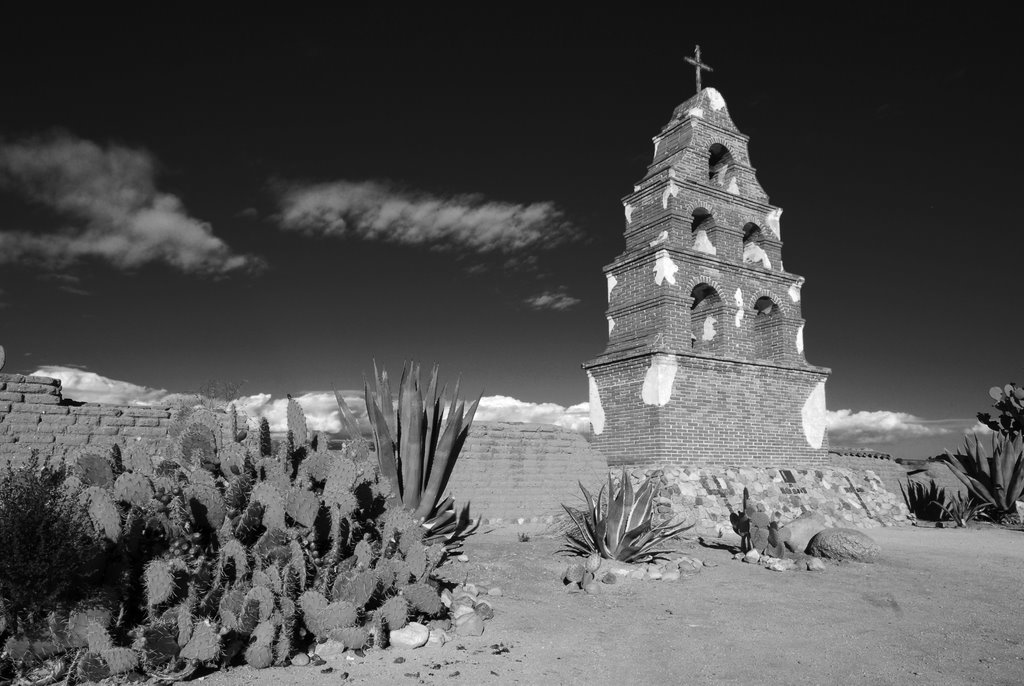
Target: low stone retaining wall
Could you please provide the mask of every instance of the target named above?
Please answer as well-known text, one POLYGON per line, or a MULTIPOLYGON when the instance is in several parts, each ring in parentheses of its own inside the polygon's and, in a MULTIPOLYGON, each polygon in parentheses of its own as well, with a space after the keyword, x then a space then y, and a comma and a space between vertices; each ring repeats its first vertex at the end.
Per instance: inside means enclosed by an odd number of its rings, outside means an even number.
POLYGON ((659 479, 662 486, 658 503, 658 511, 676 521, 697 521, 696 532, 710 534, 731 529, 729 518, 730 508, 737 511, 742 508, 743 490, 747 487, 751 501, 763 503, 768 513, 780 512, 785 524, 805 512, 816 512, 824 516, 830 526, 860 528, 901 525, 910 523, 910 516, 900 494, 890 492, 872 470, 859 471, 841 468, 800 470, 739 468, 733 469, 672 468, 665 469, 635 468, 626 471, 635 483, 640 483, 649 476, 659 479))

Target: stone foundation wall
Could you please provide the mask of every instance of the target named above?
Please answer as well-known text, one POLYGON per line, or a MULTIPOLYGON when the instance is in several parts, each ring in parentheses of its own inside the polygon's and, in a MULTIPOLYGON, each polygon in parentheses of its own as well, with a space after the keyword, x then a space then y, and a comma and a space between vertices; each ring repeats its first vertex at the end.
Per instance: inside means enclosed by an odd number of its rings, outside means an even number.
POLYGON ((806 470, 741 468, 737 469, 679 468, 652 469, 637 467, 626 471, 635 483, 640 483, 648 476, 659 478, 662 486, 657 510, 677 521, 697 521, 696 532, 713 535, 718 531, 731 530, 729 511, 742 509, 743 489, 748 488, 751 501, 764 503, 768 513, 780 512, 785 524, 808 510, 823 515, 830 526, 864 528, 909 524, 911 519, 900 494, 890 492, 880 478, 871 470, 860 471, 841 468, 830 468, 806 470))

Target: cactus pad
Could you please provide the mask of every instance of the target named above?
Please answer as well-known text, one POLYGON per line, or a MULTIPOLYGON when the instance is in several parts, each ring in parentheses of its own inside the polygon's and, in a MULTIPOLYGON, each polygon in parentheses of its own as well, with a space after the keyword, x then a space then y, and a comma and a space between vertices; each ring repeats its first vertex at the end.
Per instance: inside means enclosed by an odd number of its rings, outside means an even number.
POLYGON ((123 674, 137 669, 139 665, 139 657, 135 651, 130 648, 124 647, 114 647, 103 651, 100 654, 109 669, 111 674, 123 674))
POLYGON ((268 529, 285 529, 285 517, 284 498, 279 488, 268 482, 261 482, 255 486, 251 494, 251 501, 262 504, 264 508, 262 523, 268 529))
POLYGON ((335 599, 347 601, 359 608, 365 608, 378 588, 379 580, 376 573, 370 569, 355 574, 350 578, 339 577, 333 588, 335 599))
POLYGON ((147 597, 147 604, 151 607, 155 607, 167 601, 174 595, 176 583, 174 571, 168 561, 157 559, 150 562, 145 568, 145 582, 147 597))
POLYGON ((222 571, 229 561, 233 562, 236 581, 242 579, 247 575, 249 566, 248 561, 247 552, 244 546, 236 539, 231 539, 222 545, 220 552, 220 563, 222 571))
POLYGON ((245 447, 238 443, 228 443, 222 448, 218 454, 221 472, 226 476, 230 478, 243 474, 248 453, 245 447))
POLYGON ((257 604, 258 608, 259 621, 264 622, 269 620, 273 614, 275 607, 275 601, 273 592, 264 587, 256 586, 249 590, 245 599, 245 605, 257 604))
POLYGON ((108 489, 114 482, 113 468, 106 457, 92 453, 86 453, 80 455, 76 461, 74 472, 86 486, 96 486, 108 489))
POLYGON ((245 598, 245 594, 240 590, 231 590, 224 594, 221 599, 219 605, 219 615, 221 619, 228 628, 237 631, 241 629, 242 625, 242 616, 245 598))
POLYGON ((181 649, 180 658, 208 662, 216 659, 220 652, 220 635, 207 620, 196 624, 189 642, 181 649))
POLYGON ((357 543, 354 550, 354 554, 357 560, 357 566, 364 568, 368 568, 372 565, 374 558, 373 546, 369 541, 364 539, 357 543))
POLYGON ((288 492, 285 502, 285 512, 295 522, 306 528, 312 528, 320 509, 320 501, 314 493, 300 488, 292 488, 288 492))
POLYGON ((242 511, 245 507, 249 498, 249 494, 253 488, 254 482, 253 478, 247 473, 243 473, 231 479, 226 489, 224 496, 224 506, 227 508, 242 511))
POLYGON ((89 651, 95 653, 100 653, 113 647, 110 636, 106 628, 95 622, 91 622, 88 626, 86 631, 86 635, 89 651))
POLYGON ((346 627, 331 632, 330 638, 341 642, 346 649, 358 650, 366 646, 369 638, 367 629, 360 627, 346 627))
POLYGON ((402 592, 404 596, 415 610, 430 617, 438 615, 441 611, 443 606, 438 593, 435 589, 428 584, 424 583, 414 583, 404 588, 402 592))
POLYGON ((406 546, 407 548, 405 560, 412 575, 419 579, 423 577, 427 570, 427 561, 426 548, 419 541, 414 541, 406 546))
POLYGON ((106 489, 96 486, 90 486, 79 496, 80 502, 87 503, 89 516, 97 532, 101 534, 109 540, 115 542, 119 539, 121 531, 121 521, 120 514, 109 493, 106 489))
POLYGON ((153 497, 154 491, 150 480, 144 475, 132 472, 123 472, 114 483, 114 496, 117 500, 144 509, 153 497))
POLYGON ((382 605, 380 609, 390 630, 398 630, 404 627, 408 622, 409 605, 408 601, 402 596, 393 596, 382 605))
POLYGON ((306 418, 299 403, 290 397, 287 404, 287 430, 292 434, 293 442, 296 447, 306 445, 308 438, 308 434, 306 422, 306 418))
POLYGON ((253 642, 245 652, 246 661, 252 667, 258 669, 270 667, 273 663, 273 645, 277 631, 275 625, 267 620, 257 625, 253 633, 253 642))
POLYGON ((300 465, 299 472, 299 477, 307 477, 315 482, 321 483, 327 480, 330 472, 330 468, 333 458, 331 454, 326 452, 318 451, 307 456, 300 465))

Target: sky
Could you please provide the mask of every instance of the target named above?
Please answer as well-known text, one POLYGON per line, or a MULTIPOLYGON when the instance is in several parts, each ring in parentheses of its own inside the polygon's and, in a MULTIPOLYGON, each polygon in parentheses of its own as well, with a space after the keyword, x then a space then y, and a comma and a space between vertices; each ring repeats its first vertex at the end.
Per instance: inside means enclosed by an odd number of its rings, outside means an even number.
POLYGON ((466 394, 486 396, 484 419, 555 422, 585 431, 587 383, 580 364, 602 352, 607 340, 605 266, 624 249, 622 199, 647 170, 654 136, 694 90, 692 69, 683 60, 698 42, 713 71, 703 81, 723 94, 771 203, 782 207, 785 269, 807 279, 802 295, 807 360, 833 370, 828 386, 831 443, 921 457, 954 447, 991 403, 988 388, 1021 379, 1019 285, 1024 239, 1018 205, 1024 107, 1015 23, 994 10, 845 5, 744 10, 733 6, 563 14, 492 9, 473 18, 443 10, 279 17, 117 15, 8 17, 0 57, 0 343, 7 351, 6 371, 61 377, 67 397, 152 403, 216 380, 239 382, 254 412, 277 413, 289 392, 331 427, 330 389, 360 389, 374 362, 396 371, 407 358, 440 365, 445 380, 461 374, 466 394))

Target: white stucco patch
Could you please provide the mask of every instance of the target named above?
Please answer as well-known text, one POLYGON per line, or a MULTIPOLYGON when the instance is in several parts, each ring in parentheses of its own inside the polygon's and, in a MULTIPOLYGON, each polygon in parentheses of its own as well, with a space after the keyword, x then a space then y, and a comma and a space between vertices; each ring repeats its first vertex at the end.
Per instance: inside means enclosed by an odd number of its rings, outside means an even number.
POLYGON ((728 185, 726 189, 729 193, 737 195, 740 193, 739 187, 737 181, 735 177, 730 179, 730 180, 728 185))
POLYGON ((741 289, 737 288, 734 295, 734 301, 737 308, 734 321, 737 328, 742 326, 742 321, 744 317, 743 300, 741 289))
POLYGON ((615 326, 615 322, 613 318, 609 316, 607 316, 608 326, 608 332, 609 336, 611 335, 613 330, 615 326))
POLYGON ((695 235, 694 238, 693 248, 699 252, 712 255, 716 255, 717 251, 715 247, 709 239, 705 230, 698 230, 695 235))
POLYGON ((663 208, 667 209, 669 196, 676 197, 680 190, 676 184, 671 180, 668 186, 663 193, 662 200, 663 208))
POLYGON ((771 269, 771 263, 767 254, 759 245, 751 242, 744 245, 743 258, 743 263, 760 263, 765 269, 771 269))
POLYGON ((704 321, 703 328, 702 340, 707 341, 713 340, 717 332, 714 327, 717 322, 716 318, 712 316, 708 316, 704 321))
POLYGON ((766 214, 765 221, 769 228, 776 238, 781 238, 781 232, 780 221, 783 210, 780 208, 776 208, 766 214))
POLYGON ((604 431, 605 415, 601 403, 599 389, 595 380, 592 375, 588 372, 589 400, 589 406, 590 418, 593 434, 598 435, 604 431))
POLYGON ((663 355, 656 355, 652 360, 651 367, 647 370, 641 391, 641 398, 645 404, 663 406, 670 401, 672 388, 677 370, 677 360, 675 356, 663 355))
POLYGON ((609 273, 607 276, 607 284, 608 300, 610 304, 611 299, 611 295, 613 290, 617 284, 617 280, 615 276, 609 273))
POLYGON ((673 285, 677 284, 676 283, 675 275, 679 269, 672 260, 667 251, 663 249, 656 254, 656 263, 654 269, 655 279, 656 285, 662 285, 664 280, 673 285))
POLYGON ((697 107, 693 107, 686 112, 691 116, 698 118, 703 118, 704 112, 702 108, 697 107))
POLYGON ((821 381, 812 390, 804 404, 801 413, 802 423, 805 436, 810 448, 820 449, 823 443, 826 427, 826 407, 825 382, 821 381))
POLYGON ((664 242, 668 240, 668 230, 662 232, 653 240, 648 244, 652 247, 664 242))
POLYGON ((789 296, 794 303, 800 302, 801 296, 801 289, 805 281, 804 277, 801 277, 789 287, 788 292, 789 296))
POLYGON ((635 208, 630 204, 624 204, 624 212, 627 223, 631 223, 632 219, 631 220, 632 214, 635 208))
POLYGON ((798 329, 796 334, 796 338, 795 342, 798 353, 803 354, 804 350, 804 338, 803 340, 804 325, 800 325, 798 329))
POLYGON ((723 96, 715 89, 710 87, 705 89, 712 110, 718 111, 725 107, 725 102, 723 96))

